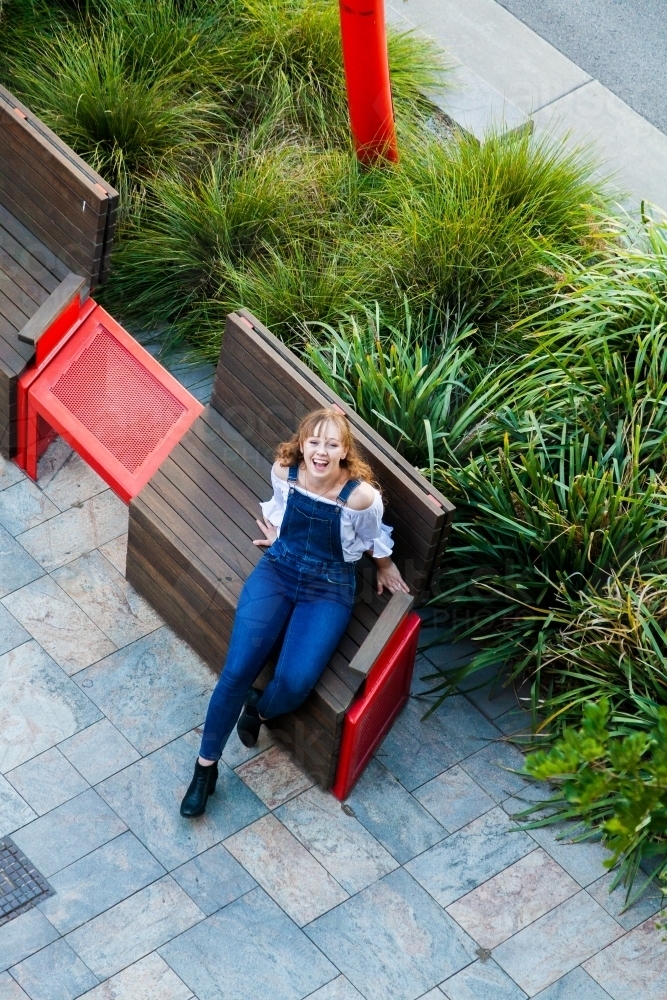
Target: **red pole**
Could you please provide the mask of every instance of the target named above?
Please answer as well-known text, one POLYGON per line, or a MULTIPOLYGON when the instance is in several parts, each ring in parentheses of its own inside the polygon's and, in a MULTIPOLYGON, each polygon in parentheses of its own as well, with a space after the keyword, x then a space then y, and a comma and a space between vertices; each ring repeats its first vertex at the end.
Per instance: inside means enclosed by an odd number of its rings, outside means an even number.
POLYGON ((339 0, 344 64, 351 128, 358 156, 361 161, 369 163, 383 157, 394 162, 398 160, 398 153, 391 95, 384 11, 384 0, 339 0))

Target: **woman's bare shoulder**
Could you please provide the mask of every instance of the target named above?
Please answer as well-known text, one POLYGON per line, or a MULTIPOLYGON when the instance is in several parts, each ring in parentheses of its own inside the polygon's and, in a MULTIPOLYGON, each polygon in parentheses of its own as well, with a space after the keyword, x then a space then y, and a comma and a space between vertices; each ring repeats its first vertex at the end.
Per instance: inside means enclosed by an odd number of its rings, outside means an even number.
POLYGON ((372 506, 376 497, 376 491, 370 484, 362 481, 352 492, 347 501, 347 506, 351 509, 357 511, 366 510, 372 506))
POLYGON ((288 467, 280 465, 280 463, 276 461, 272 468, 272 473, 279 479, 283 481, 287 481, 288 475, 288 467))

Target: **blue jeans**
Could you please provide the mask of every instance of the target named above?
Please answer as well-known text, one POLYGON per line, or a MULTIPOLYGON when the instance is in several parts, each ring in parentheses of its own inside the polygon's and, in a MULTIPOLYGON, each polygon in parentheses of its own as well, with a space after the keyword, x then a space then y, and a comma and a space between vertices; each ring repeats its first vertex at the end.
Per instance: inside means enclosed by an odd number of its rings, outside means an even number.
POLYGON ((274 676, 257 704, 258 713, 266 720, 293 710, 304 701, 316 683, 337 646, 349 622, 353 605, 354 585, 342 601, 340 588, 336 599, 327 598, 322 579, 315 579, 294 563, 266 554, 248 577, 239 600, 225 666, 210 699, 199 756, 208 760, 218 760, 241 711, 248 690, 259 674, 284 628, 285 632, 274 676))

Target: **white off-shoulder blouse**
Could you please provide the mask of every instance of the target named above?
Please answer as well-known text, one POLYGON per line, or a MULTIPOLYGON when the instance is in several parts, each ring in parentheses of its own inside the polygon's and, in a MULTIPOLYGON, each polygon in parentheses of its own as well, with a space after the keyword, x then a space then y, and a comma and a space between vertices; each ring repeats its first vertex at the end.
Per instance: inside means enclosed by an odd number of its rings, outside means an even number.
MULTIPOLYGON (((341 508, 341 539, 344 561, 349 562, 357 561, 365 551, 371 551, 374 557, 378 558, 390 556, 393 549, 392 528, 382 523, 383 505, 380 493, 373 488, 374 496, 372 504, 364 510, 354 510, 347 506, 341 508)), ((271 477, 274 493, 273 498, 260 504, 263 516, 278 529, 279 534, 289 492, 289 483, 279 478, 272 469, 271 477)), ((296 486, 295 488, 305 495, 323 502, 335 504, 335 500, 329 500, 296 486)))

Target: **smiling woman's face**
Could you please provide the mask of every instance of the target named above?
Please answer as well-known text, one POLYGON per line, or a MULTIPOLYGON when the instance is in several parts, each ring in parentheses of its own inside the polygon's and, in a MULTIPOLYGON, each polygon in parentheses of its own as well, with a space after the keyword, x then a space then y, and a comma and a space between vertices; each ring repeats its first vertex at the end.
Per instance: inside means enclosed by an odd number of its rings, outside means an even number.
POLYGON ((307 472, 310 479, 319 480, 329 480, 340 473, 340 463, 346 456, 341 441, 339 430, 333 420, 320 423, 315 429, 313 433, 302 442, 302 450, 307 472))

